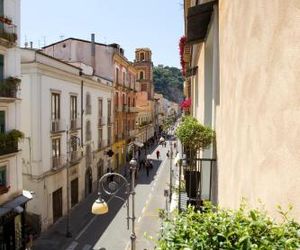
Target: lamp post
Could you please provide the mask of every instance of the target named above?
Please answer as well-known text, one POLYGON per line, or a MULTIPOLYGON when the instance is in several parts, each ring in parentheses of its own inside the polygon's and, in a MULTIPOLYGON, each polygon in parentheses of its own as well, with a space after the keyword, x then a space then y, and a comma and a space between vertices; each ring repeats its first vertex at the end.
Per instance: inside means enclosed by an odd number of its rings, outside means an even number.
POLYGON ((108 173, 104 175, 99 179, 98 184, 98 199, 94 203, 92 207, 92 213, 98 215, 104 214, 108 212, 108 207, 107 203, 103 200, 102 196, 101 189, 107 194, 113 197, 120 198, 118 199, 125 200, 117 195, 121 188, 125 185, 126 189, 125 194, 129 194, 126 200, 127 212, 127 227, 129 230, 129 219, 132 223, 132 228, 130 237, 131 241, 131 250, 135 250, 136 248, 135 220, 135 187, 134 189, 135 183, 135 175, 137 164, 136 158, 132 158, 129 163, 131 171, 131 185, 123 175, 116 173, 108 173), (118 184, 116 182, 112 181, 108 187, 108 188, 104 186, 108 177, 118 176, 122 180, 124 184, 117 188, 118 184), (129 210, 130 196, 131 195, 132 209, 131 218, 129 215, 129 210))
POLYGON ((76 152, 77 150, 77 142, 80 146, 80 138, 76 136, 71 136, 71 138, 69 138, 69 130, 67 129, 66 135, 67 153, 67 161, 66 165, 67 177, 67 208, 66 227, 66 237, 70 238, 71 236, 72 238, 72 234, 70 231, 70 196, 69 192, 70 192, 69 173, 70 162, 69 155, 73 150, 71 152, 70 147, 71 146, 75 147, 76 152), (74 143, 76 144, 73 144, 74 143))
POLYGON ((169 195, 170 195, 169 197, 169 201, 171 204, 172 194, 172 164, 173 150, 172 145, 173 147, 172 141, 169 142, 170 148, 170 183, 169 181, 170 185, 169 190, 170 190, 169 195))

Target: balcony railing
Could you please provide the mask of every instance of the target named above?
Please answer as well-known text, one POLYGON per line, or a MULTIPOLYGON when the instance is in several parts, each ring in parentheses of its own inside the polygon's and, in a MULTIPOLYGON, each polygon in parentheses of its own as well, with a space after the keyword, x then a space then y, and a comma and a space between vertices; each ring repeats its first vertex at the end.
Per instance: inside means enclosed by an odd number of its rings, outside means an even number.
POLYGON ((53 170, 56 170, 61 168, 65 166, 66 162, 66 157, 61 155, 57 156, 53 156, 51 159, 51 165, 53 170))
POLYGON ((5 133, 0 133, 0 155, 2 155, 14 153, 18 152, 18 139, 22 137, 22 133, 21 132, 16 130, 12 130, 12 131, 5 133))
POLYGON ((60 132, 65 131, 66 127, 65 124, 65 120, 61 119, 52 119, 51 122, 51 128, 50 128, 52 133, 56 133, 60 132))
POLYGON ((127 104, 123 104, 123 112, 128 112, 128 105, 127 104))
POLYGON ((123 107, 120 105, 116 106, 115 107, 115 112, 123 112, 123 107))
POLYGON ((0 29, 0 38, 1 38, 9 42, 10 44, 8 45, 14 45, 16 42, 18 37, 17 36, 16 30, 16 26, 11 24, 5 23, 4 23, 2 27, 0 29))
POLYGON ((102 116, 98 118, 98 126, 100 127, 105 125, 106 120, 104 116, 102 116))
POLYGON ((8 98, 17 98, 17 92, 18 92, 21 80, 17 78, 13 77, 9 77, 6 79, 0 80, 0 99, 1 97, 8 98))
POLYGON ((98 141, 98 149, 102 149, 108 146, 109 144, 108 145, 108 140, 100 140, 102 141, 98 141))
POLYGON ((81 158, 81 151, 77 150, 78 151, 72 151, 70 155, 70 162, 73 163, 79 161, 81 158))
POLYGON ((129 112, 134 112, 132 113, 138 112, 137 107, 129 107, 129 112))
POLYGON ((76 119, 71 119, 70 122, 70 129, 72 130, 76 130, 81 128, 81 122, 80 118, 74 118, 76 119))
POLYGON ((86 107, 86 113, 87 115, 92 113, 92 108, 91 104, 87 104, 86 107))
POLYGON ((107 125, 111 125, 113 123, 113 119, 112 116, 108 116, 107 119, 107 125))
POLYGON ((134 130, 130 130, 129 132, 129 136, 132 137, 134 137, 137 133, 138 132, 135 128, 134 130))

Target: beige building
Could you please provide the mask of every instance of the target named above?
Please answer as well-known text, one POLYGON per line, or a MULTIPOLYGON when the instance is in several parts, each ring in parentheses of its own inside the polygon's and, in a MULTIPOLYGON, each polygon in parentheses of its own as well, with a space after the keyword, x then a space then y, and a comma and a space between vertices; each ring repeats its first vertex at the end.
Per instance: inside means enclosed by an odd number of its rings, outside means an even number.
POLYGON ((203 154, 207 157, 217 158, 217 165, 213 170, 212 176, 213 182, 212 188, 213 200, 223 206, 237 208, 244 196, 252 206, 257 205, 259 199, 263 202, 272 215, 276 216, 276 205, 281 204, 284 208, 289 204, 295 206, 291 214, 300 221, 300 170, 299 166, 300 158, 300 89, 299 85, 300 73, 300 6, 298 0, 282 1, 278 0, 272 1, 261 0, 245 1, 236 0, 204 1, 184 0, 186 45, 184 51, 186 74, 185 90, 192 99, 192 115, 201 122, 214 128, 216 132, 216 145, 203 154))

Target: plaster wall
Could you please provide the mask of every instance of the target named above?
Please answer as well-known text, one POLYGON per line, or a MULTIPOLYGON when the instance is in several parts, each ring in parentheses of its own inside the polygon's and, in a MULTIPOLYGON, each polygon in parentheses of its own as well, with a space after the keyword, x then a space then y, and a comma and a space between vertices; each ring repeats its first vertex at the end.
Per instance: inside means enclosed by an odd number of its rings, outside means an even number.
POLYGON ((286 207, 290 202, 294 207, 292 215, 300 221, 300 171, 299 167, 300 157, 300 97, 300 87, 299 83, 300 75, 300 2, 296 0, 285 1, 275 0, 271 2, 266 0, 245 1, 233 0, 219 1, 220 69, 220 104, 217 108, 216 125, 219 174, 219 203, 224 206, 231 207, 238 207, 242 197, 247 198, 252 206, 257 204, 258 198, 262 200, 268 210, 274 215, 277 203, 286 207))

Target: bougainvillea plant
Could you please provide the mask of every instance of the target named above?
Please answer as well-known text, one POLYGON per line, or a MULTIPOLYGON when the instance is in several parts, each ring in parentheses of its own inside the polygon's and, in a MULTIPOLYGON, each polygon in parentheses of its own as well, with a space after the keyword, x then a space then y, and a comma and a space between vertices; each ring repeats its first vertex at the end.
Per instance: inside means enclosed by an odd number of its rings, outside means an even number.
POLYGON ((179 47, 180 61, 182 69, 182 75, 185 76, 186 72, 184 59, 183 58, 184 50, 186 43, 186 37, 184 36, 182 36, 179 41, 179 47))

